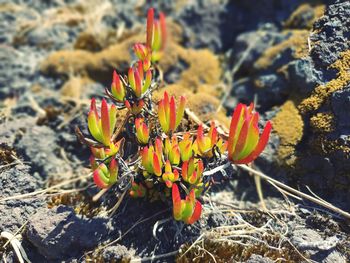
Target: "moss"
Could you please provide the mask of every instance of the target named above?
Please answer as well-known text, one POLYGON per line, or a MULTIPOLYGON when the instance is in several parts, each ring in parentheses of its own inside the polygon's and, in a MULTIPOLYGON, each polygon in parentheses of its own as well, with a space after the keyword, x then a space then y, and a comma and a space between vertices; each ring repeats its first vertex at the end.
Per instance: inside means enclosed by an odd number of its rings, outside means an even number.
POLYGON ((272 121, 274 130, 279 135, 280 139, 280 145, 278 151, 278 155, 280 160, 284 161, 288 165, 293 165, 295 160, 295 147, 300 141, 303 135, 303 130, 304 124, 298 110, 293 102, 289 100, 282 105, 279 112, 276 115, 272 121))
POLYGON ((215 97, 207 93, 201 92, 194 94, 190 97, 188 102, 188 106, 192 111, 196 113, 199 118, 204 122, 207 122, 211 120, 216 120, 221 124, 227 128, 228 126, 229 128, 229 119, 226 115, 226 111, 222 108, 220 111, 216 111, 220 104, 220 101, 215 97))
POLYGON ((314 22, 320 17, 324 14, 325 9, 325 5, 321 4, 316 5, 312 5, 309 3, 303 3, 293 12, 284 24, 284 27, 289 28, 299 28, 312 29, 314 22))
POLYGON ((341 141, 337 140, 332 140, 328 138, 327 138, 325 134, 321 134, 319 135, 314 137, 314 139, 310 141, 310 145, 315 154, 319 154, 328 155, 333 153, 339 151, 346 155, 346 158, 350 158, 350 147, 346 145, 344 145, 341 141))
POLYGON ((206 49, 201 50, 187 49, 173 42, 169 48, 169 52, 160 63, 161 67, 166 71, 169 69, 179 61, 183 61, 187 65, 187 69, 184 70, 180 75, 179 81, 176 83, 190 89, 196 90, 203 84, 214 85, 220 83, 220 78, 222 73, 220 65, 219 60, 212 52, 206 49))
MULTIPOLYGON (((119 72, 125 72, 131 63, 132 58, 130 52, 134 43, 143 42, 145 37, 143 33, 140 33, 141 29, 136 30, 125 34, 121 42, 112 45, 98 52, 92 52, 85 50, 63 50, 55 52, 48 56, 42 63, 40 67, 41 71, 45 74, 60 75, 75 75, 88 76, 95 81, 104 82, 111 78, 111 73, 113 69, 118 69, 119 72)), ((181 30, 176 24, 169 21, 169 27, 170 35, 166 51, 166 56, 161 60, 160 66, 164 73, 182 61, 188 67, 180 73, 178 84, 190 89, 195 90, 199 88, 202 84, 216 85, 220 82, 221 70, 219 60, 212 52, 206 49, 201 50, 187 49, 182 47, 179 43, 181 40, 181 30)))
POLYGON ((40 70, 45 74, 60 75, 65 75, 67 76, 71 74, 77 75, 88 76, 94 80, 103 82, 104 81, 111 78, 111 73, 114 68, 126 70, 131 60, 131 56, 128 51, 132 46, 132 44, 142 40, 142 35, 135 34, 127 38, 122 42, 111 46, 99 52, 92 52, 84 50, 63 50, 54 52, 45 59, 40 66, 40 70))
POLYGON ((82 88, 86 85, 93 82, 90 78, 86 77, 71 76, 68 81, 67 80, 63 86, 62 86, 60 91, 62 95, 62 96, 70 98, 77 99, 81 98, 82 93, 84 89, 82 88))
POLYGON ((53 196, 48 202, 48 208, 52 208, 56 206, 63 205, 69 206, 74 208, 75 213, 89 217, 91 217, 95 216, 100 212, 102 208, 97 204, 92 202, 91 198, 82 193, 78 192, 74 193, 70 193, 58 195, 53 196))
POLYGON ((89 51, 94 52, 100 51, 102 48, 102 46, 100 42, 94 34, 87 32, 82 32, 77 38, 74 44, 74 49, 80 49, 89 51))
POLYGON ((304 114, 310 111, 314 111, 320 108, 327 100, 333 92, 340 90, 347 86, 350 81, 350 50, 341 53, 340 58, 334 63, 329 67, 336 69, 338 72, 336 78, 330 81, 325 85, 317 86, 311 95, 311 96, 303 100, 299 106, 299 110, 304 114))
POLYGON ((312 116, 310 120, 310 124, 314 131, 317 132, 331 132, 334 130, 335 124, 334 120, 334 116, 332 113, 328 112, 326 113, 317 113, 316 115, 312 116))
POLYGON ((272 63, 275 57, 282 53, 285 49, 292 49, 293 51, 292 55, 296 58, 300 58, 305 57, 308 53, 308 45, 307 41, 309 34, 309 30, 287 30, 283 32, 291 36, 286 40, 280 43, 265 50, 261 57, 256 61, 255 65, 259 68, 265 69, 269 67, 272 63))
POLYGON ((176 263, 199 262, 212 262, 214 257, 216 263, 237 262, 245 262, 254 254, 263 256, 277 261, 278 260, 283 259, 288 262, 300 262, 304 260, 293 247, 287 242, 282 240, 280 236, 276 234, 265 233, 262 239, 267 243, 252 244, 250 239, 244 239, 239 242, 219 241, 215 241, 207 239, 202 242, 200 246, 195 246, 183 256, 183 253, 188 249, 190 245, 187 245, 182 248, 180 253, 176 259, 176 263), (268 245, 281 248, 278 250, 273 250, 268 245))
POLYGON ((16 153, 12 148, 5 144, 0 144, 0 163, 3 165, 9 164, 13 162, 18 158, 16 153))

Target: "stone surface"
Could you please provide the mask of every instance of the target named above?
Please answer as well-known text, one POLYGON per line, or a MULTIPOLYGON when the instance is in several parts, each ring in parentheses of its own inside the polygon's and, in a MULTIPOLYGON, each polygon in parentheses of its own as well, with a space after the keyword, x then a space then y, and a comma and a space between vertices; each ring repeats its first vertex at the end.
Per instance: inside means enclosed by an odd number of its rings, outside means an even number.
POLYGON ((52 209, 44 208, 38 209, 36 213, 30 218, 26 234, 29 241, 37 248, 39 252, 49 260, 55 260, 80 255, 81 251, 95 248, 113 229, 108 225, 108 219, 100 218, 85 219, 75 215, 73 209, 61 206, 52 209))
MULTIPOLYGON (((0 202, 0 231, 6 231, 13 232, 17 231, 36 211, 40 207, 44 204, 44 199, 35 197, 27 198, 19 197, 15 199, 3 201, 0 202)), ((32 176, 29 172, 30 166, 18 164, 12 167, 0 170, 0 184, 1 194, 0 199, 11 197, 32 192, 39 189, 41 183, 40 178, 32 176)))

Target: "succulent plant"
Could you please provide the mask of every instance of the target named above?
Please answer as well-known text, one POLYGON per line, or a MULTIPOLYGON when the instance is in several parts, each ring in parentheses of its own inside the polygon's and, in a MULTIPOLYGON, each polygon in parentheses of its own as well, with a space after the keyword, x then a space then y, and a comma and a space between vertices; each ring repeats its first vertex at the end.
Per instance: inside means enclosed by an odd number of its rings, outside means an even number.
POLYGON ((202 206, 200 202, 195 198, 195 194, 194 190, 191 190, 184 200, 181 199, 180 193, 177 185, 173 183, 172 189, 173 211, 174 219, 183 221, 188 224, 192 224, 197 221, 200 217, 202 209, 202 206))
POLYGON ((154 10, 155 9, 151 8, 148 10, 147 19, 147 36, 146 41, 147 47, 149 47, 150 48, 152 52, 151 59, 152 62, 156 62, 160 60, 163 55, 166 43, 166 36, 167 36, 165 20, 165 15, 161 12, 159 15, 159 20, 154 18, 154 10))
POLYGON ((179 106, 177 110, 175 102, 175 97, 173 96, 169 99, 168 93, 164 91, 164 98, 159 101, 158 106, 158 114, 159 122, 162 128, 163 132, 167 134, 175 131, 178 126, 179 125, 184 114, 186 100, 185 97, 181 96, 179 106))
POLYGON ((102 143, 106 146, 109 146, 111 142, 111 138, 113 134, 116 123, 116 109, 115 105, 111 105, 110 109, 105 99, 102 100, 101 107, 101 111, 99 116, 96 106, 96 102, 94 98, 91 101, 90 111, 88 117, 88 127, 90 132, 94 139, 101 143, 102 143))
POLYGON ((149 140, 149 130, 143 118, 136 118, 135 122, 136 134, 137 139, 140 144, 147 144, 149 140))
POLYGON ((136 66, 132 67, 129 68, 128 74, 128 78, 129 84, 136 97, 139 98, 147 91, 151 84, 152 78, 152 73, 150 69, 149 69, 144 73, 143 65, 142 61, 138 61, 136 66))
POLYGON ((165 48, 166 38, 165 16, 161 12, 158 20, 154 18, 154 9, 149 9, 147 17, 147 34, 145 43, 137 43, 132 47, 138 60, 131 65, 126 75, 119 74, 114 70, 110 89, 106 89, 106 94, 115 102, 110 105, 103 98, 99 112, 96 106, 96 100, 92 98, 88 119, 88 129, 94 140, 83 138, 83 142, 88 143, 91 150, 90 164, 93 172, 93 179, 98 188, 109 188, 118 182, 120 178, 128 180, 129 193, 131 197, 147 197, 151 199, 158 195, 163 201, 171 197, 174 219, 191 225, 200 218, 202 206, 199 200, 204 192, 209 188, 211 181, 205 173, 217 164, 221 164, 225 158, 225 163, 242 164, 249 163, 256 159, 266 146, 272 128, 269 121, 260 135, 258 126, 259 114, 254 109, 254 105, 247 106, 243 104, 239 104, 233 113, 230 126, 229 134, 219 133, 214 121, 210 122, 210 128, 203 124, 198 125, 197 130, 186 130, 186 126, 181 126, 181 131, 176 131, 184 117, 186 100, 182 95, 176 103, 176 98, 165 91, 162 98, 157 102, 152 101, 152 93, 154 89, 159 87, 159 75, 157 62, 167 54, 165 48), (128 111, 123 121, 117 121, 117 111, 125 107, 128 111), (116 125, 125 125, 120 128, 116 125), (126 151, 129 156, 124 156, 126 151))
POLYGON ((257 112, 253 112, 254 108, 253 102, 249 107, 243 104, 238 105, 233 113, 230 126, 230 130, 227 149, 228 149, 228 156, 229 160, 236 164, 240 164, 249 163, 256 159, 261 153, 264 149, 268 141, 270 133, 272 126, 270 122, 268 121, 261 135, 259 135, 259 126, 258 128, 259 115, 257 112))
POLYGON ((112 159, 108 167, 106 164, 102 163, 97 167, 93 173, 93 178, 96 185, 100 188, 106 188, 114 184, 117 180, 119 167, 117 162, 116 159, 112 159))

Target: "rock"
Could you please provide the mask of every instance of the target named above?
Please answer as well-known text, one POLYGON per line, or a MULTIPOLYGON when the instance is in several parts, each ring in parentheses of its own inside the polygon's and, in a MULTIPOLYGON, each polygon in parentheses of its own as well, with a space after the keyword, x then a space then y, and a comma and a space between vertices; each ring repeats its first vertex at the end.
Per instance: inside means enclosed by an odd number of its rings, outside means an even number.
POLYGON ((256 29, 258 25, 266 23, 273 23, 281 27, 290 14, 303 1, 289 1, 285 0, 281 1, 276 5, 272 2, 267 0, 258 2, 254 1, 229 1, 225 0, 219 1, 206 1, 200 0, 198 1, 192 1, 187 5, 184 4, 176 16, 176 20, 181 24, 184 29, 186 40, 186 45, 193 47, 208 47, 216 52, 220 52, 228 50, 234 42, 237 35, 245 31, 250 31, 256 29))
POLYGON ((317 71, 313 66, 311 58, 303 58, 301 59, 294 60, 287 64, 287 70, 288 77, 287 79, 288 83, 289 91, 294 91, 302 96, 306 96, 310 94, 310 93, 314 88, 317 84, 321 84, 322 75, 322 71, 317 71))
POLYGON ((29 81, 35 74, 35 67, 38 56, 35 52, 31 52, 27 49, 17 50, 10 46, 2 46, 0 49, 0 87, 1 85, 0 94, 0 99, 10 96, 23 92, 31 86, 31 81, 29 81))
POLYGON ((251 255, 249 259, 245 262, 248 263, 270 263, 274 262, 274 261, 266 257, 264 257, 260 255, 252 254, 254 255, 251 255))
MULTIPOLYGON (((30 198, 19 198, 0 202, 0 232, 3 231, 16 232, 36 211, 40 207, 44 204, 44 200, 36 197, 30 198)), ((40 179, 30 174, 29 173, 30 166, 18 164, 0 171, 0 183, 1 195, 0 200, 4 198, 29 193, 38 189, 40 185, 39 181, 40 179)))
POLYGON ((30 218, 26 234, 29 241, 37 248, 39 252, 49 260, 56 260, 81 255, 82 251, 94 248, 110 234, 113 229, 107 224, 108 220, 103 218, 96 217, 91 219, 85 219, 79 216, 75 215, 74 210, 71 208, 60 206, 52 209, 45 208, 41 208, 30 218))
POLYGON ((350 11, 350 2, 345 1, 332 5, 330 5, 327 9, 324 16, 319 19, 314 25, 314 33, 310 37, 311 41, 318 44, 313 46, 311 52, 311 56, 315 63, 315 67, 321 67, 325 68, 329 65, 335 62, 339 57, 340 52, 344 51, 350 48, 349 36, 350 34, 350 20, 348 19, 350 11))
POLYGON ((47 177, 49 175, 62 175, 71 171, 71 167, 64 160, 59 157, 60 149, 59 145, 57 143, 57 135, 53 130, 46 126, 35 126, 33 122, 31 125, 23 128, 24 132, 22 136, 18 141, 15 146, 27 159, 31 161, 33 170, 40 173, 42 177, 47 177))
POLYGON ((229 10, 225 7, 226 1, 220 3, 217 1, 193 1, 189 5, 185 6, 178 18, 178 19, 184 30, 187 46, 198 48, 208 47, 215 51, 223 50, 228 44, 233 42, 233 36, 232 32, 228 32, 223 38, 223 34, 226 28, 227 20, 222 18, 227 18, 229 14, 229 10), (206 33, 210 31, 210 34, 206 33))
POLYGON ((235 40, 232 50, 232 58, 230 62, 234 68, 242 59, 242 63, 239 68, 237 75, 250 73, 254 73, 254 64, 257 60, 263 53, 266 49, 279 43, 287 38, 287 36, 277 31, 273 24, 263 24, 259 30, 246 32, 239 34, 235 40))
POLYGON ((300 150, 300 157, 299 164, 303 172, 303 181, 314 189, 323 189, 323 193, 327 193, 327 200, 334 198, 333 202, 347 209, 346 201, 349 197, 348 186, 350 182, 349 170, 350 164, 348 156, 349 143, 347 138, 349 134, 348 115, 347 111, 350 107, 350 103, 348 99, 350 74, 349 75, 350 37, 349 25, 350 5, 348 1, 328 6, 323 16, 316 22, 310 39, 312 48, 310 54, 312 69, 308 73, 305 68, 305 81, 307 82, 307 75, 312 75, 317 78, 314 89, 301 103, 298 107, 303 116, 306 128, 303 146, 300 150), (306 161, 317 158, 317 162, 306 161), (324 169, 326 163, 328 169, 324 169), (335 192, 334 188, 340 190, 335 192), (314 72, 318 74, 309 74, 314 72))
POLYGON ((340 239, 335 236, 325 239, 320 234, 315 231, 311 229, 301 229, 293 231, 293 235, 291 239, 292 243, 299 249, 311 255, 311 259, 317 262, 345 262, 345 258, 338 252, 336 248, 340 241, 340 239), (336 261, 330 261, 334 259, 336 261))
MULTIPOLYGON (((333 112, 337 119, 337 128, 342 132, 346 132, 350 127, 349 118, 350 120, 350 84, 349 87, 347 87, 341 90, 337 91, 332 94, 331 101, 332 112, 333 112)), ((348 140, 343 141, 346 143, 347 141, 348 140)))

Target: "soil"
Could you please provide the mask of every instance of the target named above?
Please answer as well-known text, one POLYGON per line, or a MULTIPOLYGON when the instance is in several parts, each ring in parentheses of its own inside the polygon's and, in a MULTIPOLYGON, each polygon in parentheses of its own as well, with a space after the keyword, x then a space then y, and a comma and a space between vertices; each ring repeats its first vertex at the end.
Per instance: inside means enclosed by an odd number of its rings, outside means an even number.
MULTIPOLYGON (((263 182, 264 204, 259 200, 253 176, 238 169, 230 168, 215 175, 216 184, 203 198, 203 215, 198 222, 190 226, 173 220, 170 205, 159 200, 133 199, 114 186, 95 203, 92 199, 98 192, 89 173, 89 149, 79 142, 75 134, 76 125, 86 132, 86 118, 91 97, 102 99, 104 88, 110 85, 113 69, 124 72, 132 59, 131 44, 144 38, 145 13, 151 5, 145 1, 106 0, 102 1, 59 0, 47 1, 15 1, 0 2, 0 231, 15 234, 31 262, 148 262, 350 262, 350 223, 344 217, 310 202, 286 195, 270 184, 263 182), (109 212, 121 197, 123 201, 114 214, 109 212)), ((349 95, 350 89, 350 3, 346 1, 262 1, 194 0, 190 1, 153 1, 152 6, 166 13, 170 35, 168 55, 160 64, 170 94, 187 96, 190 108, 204 121, 215 119, 227 128, 232 111, 239 102, 248 103, 255 100, 263 121, 272 120, 275 129, 264 152, 254 163, 255 168, 284 183, 311 195, 316 194, 321 198, 346 211, 350 211, 350 157, 349 95), (224 97, 223 109, 216 111, 224 97)), ((5 262, 18 262, 15 252, 5 238, 0 238, 0 259, 5 262)))

